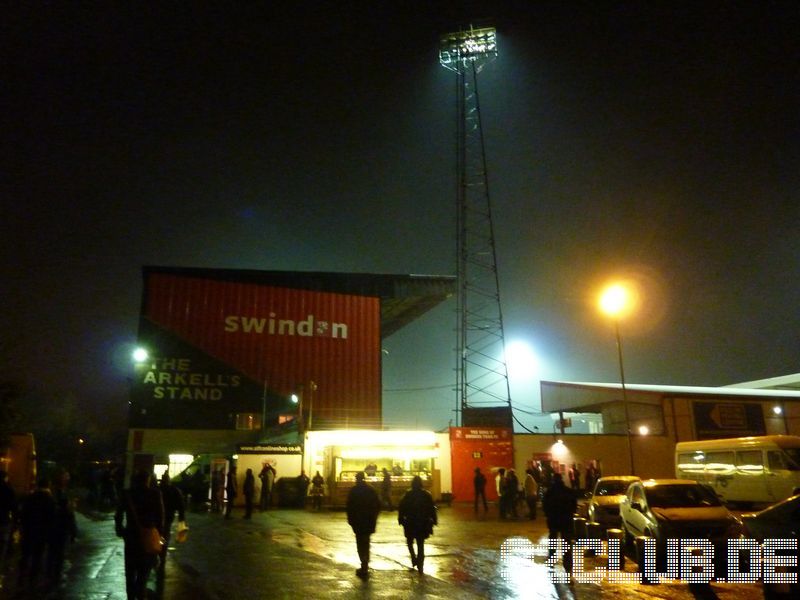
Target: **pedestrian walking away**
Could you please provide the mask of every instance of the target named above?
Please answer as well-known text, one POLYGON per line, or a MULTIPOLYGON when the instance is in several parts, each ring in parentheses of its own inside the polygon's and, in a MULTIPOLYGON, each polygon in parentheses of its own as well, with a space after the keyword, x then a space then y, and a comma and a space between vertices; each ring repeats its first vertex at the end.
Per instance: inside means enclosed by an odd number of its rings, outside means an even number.
POLYGON ((535 478, 533 469, 529 468, 526 473, 524 484, 525 499, 529 510, 529 520, 535 520, 537 516, 538 484, 535 478))
POLYGON ((356 483, 348 494, 346 509, 348 523, 355 534, 357 550, 361 566, 356 572, 359 577, 366 578, 369 574, 370 546, 370 537, 375 531, 378 517, 381 507, 380 500, 376 491, 365 482, 365 476, 364 472, 357 472, 356 477, 356 483))
POLYGON ((301 508, 305 508, 308 491, 310 479, 302 468, 300 473, 296 479, 298 492, 299 496, 298 503, 301 508))
POLYGON ((412 567, 416 567, 419 573, 423 573, 425 553, 424 548, 424 541, 432 534, 434 526, 438 524, 436 508, 430 493, 423 489, 422 479, 416 475, 412 481, 411 488, 403 497, 398 508, 398 522, 403 528, 411 559, 412 567))
POLYGON ((506 471, 505 468, 500 468, 495 477, 495 483, 498 500, 499 519, 505 519, 507 510, 506 499, 504 495, 505 481, 505 475, 506 471))
POLYGON ((385 507, 389 510, 393 510, 393 505, 391 497, 391 487, 392 489, 391 475, 387 468, 383 467, 382 472, 383 476, 381 488, 381 499, 385 507))
POLYGON ((505 514, 510 513, 514 519, 518 519, 517 502, 519 498, 519 481, 514 470, 512 469, 508 469, 505 474, 501 493, 503 500, 503 504, 505 508, 505 514))
POLYGON ((163 590, 166 560, 169 545, 171 538, 171 529, 176 516, 177 516, 179 523, 185 522, 185 499, 180 489, 172 483, 169 473, 165 472, 162 476, 159 486, 164 507, 164 523, 163 536, 165 541, 161 553, 157 571, 157 591, 163 590))
POLYGON ((66 552, 67 545, 75 540, 78 532, 72 502, 68 495, 68 488, 70 477, 68 472, 63 470, 56 474, 53 490, 53 496, 55 503, 55 509, 53 523, 49 533, 46 567, 48 584, 52 586, 58 585, 61 579, 66 552))
MULTIPOLYGON (((577 500, 572 490, 565 487, 561 474, 553 474, 552 483, 545 494, 543 501, 543 507, 546 516, 550 539, 556 539, 560 538, 566 541, 571 541, 573 537, 573 517, 577 507, 577 500)), ((564 568, 568 571, 572 570, 571 555, 568 551, 564 556, 564 568)))
POLYGON ((484 509, 484 513, 488 512, 488 506, 485 489, 486 485, 486 477, 481 471, 479 467, 475 467, 474 484, 474 512, 478 513, 479 499, 482 499, 484 509))
POLYGON ((15 494, 13 489, 7 480, 7 473, 0 469, 0 582, 5 572, 6 558, 11 553, 12 545, 12 536, 18 517, 18 507, 15 494))
POLYGON ((46 582, 38 579, 47 546, 50 531, 54 524, 56 508, 56 504, 50 488, 50 481, 46 478, 40 478, 37 484, 37 489, 23 500, 20 512, 21 554, 19 565, 18 584, 22 590, 27 586, 32 592, 36 586, 44 587, 46 582))
POLYGON ((164 507, 160 490, 156 487, 151 487, 151 473, 138 469, 131 478, 130 489, 123 494, 115 514, 115 529, 118 536, 124 539, 125 576, 127 596, 129 600, 144 600, 147 596, 147 580, 158 559, 158 553, 150 553, 143 543, 143 530, 155 527, 163 538, 165 532, 164 525, 164 507))
POLYGON ((259 474, 259 478, 261 481, 260 504, 260 510, 263 511, 268 509, 272 503, 272 495, 276 472, 273 466, 269 463, 265 461, 259 474))
POLYGON ((221 467, 214 470, 211 477, 211 512, 217 513, 222 512, 223 508, 225 491, 225 478, 224 469, 221 467))
POLYGON ((236 468, 231 466, 227 474, 226 485, 225 489, 227 496, 227 504, 225 510, 225 519, 230 519, 235 500, 238 494, 237 493, 236 468))
POLYGON ((243 486, 243 491, 245 502, 245 519, 250 519, 252 515, 255 492, 255 477, 251 468, 247 468, 243 486))
POLYGON ((312 479, 311 495, 314 509, 319 511, 322 507, 322 501, 324 494, 324 478, 317 470, 315 475, 312 479))

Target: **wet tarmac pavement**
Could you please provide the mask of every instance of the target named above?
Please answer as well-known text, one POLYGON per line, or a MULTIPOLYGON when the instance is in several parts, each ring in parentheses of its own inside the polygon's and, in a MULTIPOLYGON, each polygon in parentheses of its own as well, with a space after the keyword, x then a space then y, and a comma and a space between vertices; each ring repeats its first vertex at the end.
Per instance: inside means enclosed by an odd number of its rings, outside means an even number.
MULTIPOLYGON (((425 575, 412 570, 401 528, 397 524, 395 512, 383 512, 373 539, 370 578, 363 580, 354 575, 358 564, 354 538, 342 511, 311 511, 277 509, 255 514, 247 521, 238 509, 228 521, 218 514, 196 512, 187 514, 190 530, 187 543, 174 545, 168 558, 163 595, 164 600, 248 599, 257 598, 512 598, 597 600, 621 597, 720 600, 761 600, 762 592, 756 584, 716 584, 698 590, 680 582, 657 585, 594 583, 555 584, 545 562, 546 556, 500 551, 509 548, 509 540, 538 542, 546 537, 544 519, 499 521, 495 514, 475 516, 470 505, 441 506, 440 523, 426 545, 425 575)), ((111 514, 78 515, 80 537, 71 549, 62 582, 52 590, 27 593, 15 587, 15 558, 6 573, 1 598, 125 599, 122 541, 115 536, 111 514)), ((586 559, 589 569, 604 563, 604 557, 586 559)), ((624 571, 633 572, 637 565, 628 559, 624 571)), ((149 587, 156 593, 155 577, 149 587)))

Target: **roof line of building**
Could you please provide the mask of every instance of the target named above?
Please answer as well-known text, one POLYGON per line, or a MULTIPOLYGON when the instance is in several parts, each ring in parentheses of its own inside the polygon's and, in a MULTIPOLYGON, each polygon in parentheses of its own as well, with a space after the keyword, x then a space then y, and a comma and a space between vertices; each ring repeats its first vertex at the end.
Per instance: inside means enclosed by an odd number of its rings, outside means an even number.
MULTIPOLYGON (((760 396, 767 398, 779 397, 800 399, 800 391, 772 389, 765 389, 734 387, 713 387, 691 386, 632 384, 625 383, 625 388, 632 391, 656 393, 671 393, 689 395, 729 396, 747 396, 751 397, 760 396)), ((622 385, 618 383, 571 382, 565 381, 544 381, 540 382, 542 386, 547 385, 571 387, 590 388, 621 389, 622 385)))

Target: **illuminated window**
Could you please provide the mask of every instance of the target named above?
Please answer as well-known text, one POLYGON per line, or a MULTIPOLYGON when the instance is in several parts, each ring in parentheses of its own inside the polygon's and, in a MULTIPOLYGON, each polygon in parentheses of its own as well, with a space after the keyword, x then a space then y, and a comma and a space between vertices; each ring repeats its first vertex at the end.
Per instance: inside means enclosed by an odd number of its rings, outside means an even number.
POLYGON ((737 470, 743 473, 754 473, 761 474, 763 471, 763 456, 761 450, 750 450, 746 451, 736 451, 736 458, 737 470))
POLYGON ((188 467, 194 459, 194 456, 190 454, 169 454, 169 472, 171 477, 174 477, 188 467))
POLYGON ((248 430, 261 429, 261 416, 254 413, 236 413, 236 430, 248 430))
POLYGON ((731 450, 726 452, 707 452, 705 462, 707 471, 725 471, 732 470, 734 466, 734 454, 731 450))

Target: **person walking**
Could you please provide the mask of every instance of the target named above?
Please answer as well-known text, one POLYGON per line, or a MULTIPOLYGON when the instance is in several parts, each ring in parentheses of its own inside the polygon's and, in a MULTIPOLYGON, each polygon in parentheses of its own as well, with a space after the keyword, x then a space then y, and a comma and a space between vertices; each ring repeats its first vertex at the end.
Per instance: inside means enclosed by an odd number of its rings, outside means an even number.
POLYGON ((593 492, 595 484, 600 477, 600 473, 595 464, 594 460, 589 463, 586 469, 585 476, 585 485, 588 492, 593 492))
POLYGON ((314 510, 321 510, 322 506, 322 501, 324 494, 324 478, 317 469, 315 476, 312 479, 311 483, 312 483, 311 493, 314 510))
POLYGON ((535 478, 533 469, 529 468, 526 473, 524 484, 525 499, 529 509, 529 520, 535 520, 537 516, 538 484, 535 478))
POLYGON ((272 503, 272 495, 276 472, 274 468, 271 464, 265 461, 259 474, 259 479, 261 480, 260 503, 260 510, 263 511, 268 509, 272 503))
POLYGON ((236 467, 231 466, 227 474, 226 485, 225 489, 227 496, 227 504, 225 510, 225 518, 230 519, 234 503, 237 496, 236 467))
POLYGON ((56 504, 50 488, 50 481, 46 478, 40 478, 37 484, 37 489, 23 500, 20 513, 21 553, 19 565, 18 580, 21 587, 28 586, 32 588, 36 585, 44 556, 48 543, 49 534, 54 524, 56 508, 56 504))
POLYGON ((211 476, 211 512, 218 513, 223 511, 225 481, 224 468, 220 467, 213 470, 211 476))
POLYGON ((177 515, 179 523, 185 521, 185 512, 186 504, 182 493, 178 487, 172 483, 168 471, 165 471, 160 481, 159 487, 162 497, 164 509, 164 522, 163 537, 165 541, 161 552, 160 559, 157 571, 157 591, 163 589, 165 574, 165 567, 168 549, 171 537, 171 529, 176 516, 177 515))
POLYGON ((506 472, 501 491, 506 514, 510 513, 514 519, 518 519, 517 502, 519 498, 519 481, 514 470, 509 468, 506 472))
POLYGON ((245 502, 245 519, 251 519, 252 515, 255 492, 255 477, 251 468, 247 468, 243 486, 243 491, 245 502))
POLYGON ((476 467, 474 471, 475 474, 473 479, 474 487, 474 511, 477 515, 479 503, 479 499, 482 499, 484 509, 484 513, 488 512, 488 503, 487 503, 485 490, 486 484, 486 477, 481 471, 479 467, 476 467))
POLYGON ((432 534, 434 526, 438 524, 436 508, 430 493, 423 489, 422 479, 416 475, 412 481, 411 488, 403 497, 398 508, 398 522, 403 528, 411 559, 412 567, 416 567, 419 573, 423 573, 424 560, 425 556, 424 549, 424 541, 432 534))
POLYGON ((299 495, 298 503, 301 508, 305 508, 308 491, 310 480, 306 473, 302 468, 300 473, 296 479, 297 490, 299 495))
POLYGON ((68 488, 70 477, 68 471, 60 471, 56 477, 56 483, 53 490, 53 498, 55 502, 55 509, 52 527, 49 532, 46 568, 48 583, 52 586, 56 586, 60 581, 65 558, 67 543, 75 541, 77 534, 76 520, 72 504, 68 494, 68 488))
POLYGON ((0 578, 5 571, 5 563, 7 555, 11 554, 12 544, 12 536, 18 516, 18 505, 15 494, 13 489, 7 480, 7 474, 4 470, 0 470, 0 578))
POLYGON ((506 471, 505 468, 499 468, 495 478, 495 483, 498 500, 499 519, 505 519, 507 511, 507 507, 504 496, 505 480, 505 475, 506 471))
POLYGON ((142 543, 142 530, 155 527, 163 537, 165 532, 164 523, 164 507, 160 489, 151 486, 151 473, 138 469, 131 478, 130 489, 122 495, 115 514, 115 528, 117 536, 124 539, 124 552, 126 587, 128 600, 144 600, 147 596, 147 582, 150 574, 156 563, 158 555, 148 553, 142 543))
POLYGON ((393 510, 393 505, 391 497, 391 490, 392 486, 391 479, 391 474, 385 466, 382 470, 383 477, 381 487, 381 498, 382 502, 390 511, 393 510))
POLYGON ((357 577, 365 578, 369 576, 370 542, 371 534, 375 532, 378 517, 381 508, 381 504, 378 495, 372 487, 365 482, 365 472, 358 472, 355 477, 357 482, 349 492, 346 507, 347 520, 355 535, 357 550, 361 566, 356 572, 357 577))
MULTIPOLYGON (((560 538, 567 542, 573 539, 573 517, 577 507, 577 501, 573 492, 565 486, 561 474, 553 474, 552 483, 545 494, 543 501, 543 507, 546 517, 550 540, 560 538)), ((571 555, 568 550, 564 557, 564 568, 568 571, 572 570, 571 555)))

